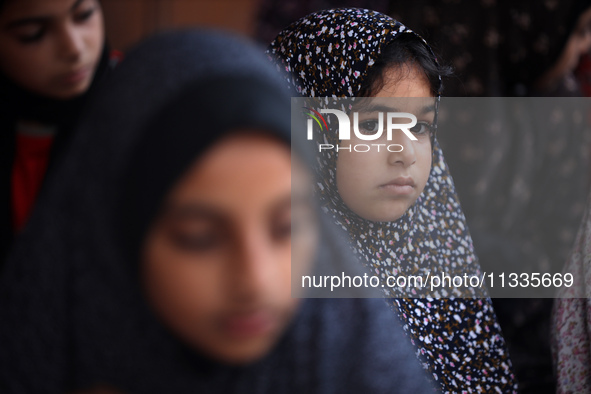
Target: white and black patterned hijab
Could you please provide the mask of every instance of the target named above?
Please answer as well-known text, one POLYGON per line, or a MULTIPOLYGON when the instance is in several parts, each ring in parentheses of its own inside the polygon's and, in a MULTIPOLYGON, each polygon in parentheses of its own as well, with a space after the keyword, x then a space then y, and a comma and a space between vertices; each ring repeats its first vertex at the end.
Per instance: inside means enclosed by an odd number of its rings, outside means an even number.
MULTIPOLYGON (((332 150, 324 150, 317 159, 318 188, 319 198, 336 223, 348 232, 352 249, 371 272, 383 278, 389 276, 455 274, 480 275, 480 269, 464 217, 448 167, 435 137, 432 141, 433 156, 431 172, 423 193, 401 218, 392 222, 374 222, 361 218, 349 209, 339 196, 336 184, 336 153, 332 150)), ((451 289, 438 295, 442 298, 398 299, 392 301, 419 356, 444 392, 514 391, 516 385, 505 343, 489 298, 474 298, 479 291, 451 289)), ((269 47, 267 53, 293 90, 308 97, 354 97, 362 87, 364 80, 386 46, 402 35, 413 35, 431 50, 422 38, 399 22, 383 14, 370 10, 350 8, 326 10, 308 15, 283 30, 269 47)), ((409 294, 396 288, 387 288, 387 297, 404 297, 409 294)), ((329 131, 317 138, 330 142, 338 137, 329 131)), ((435 99, 437 104, 441 88, 440 84, 435 99)))

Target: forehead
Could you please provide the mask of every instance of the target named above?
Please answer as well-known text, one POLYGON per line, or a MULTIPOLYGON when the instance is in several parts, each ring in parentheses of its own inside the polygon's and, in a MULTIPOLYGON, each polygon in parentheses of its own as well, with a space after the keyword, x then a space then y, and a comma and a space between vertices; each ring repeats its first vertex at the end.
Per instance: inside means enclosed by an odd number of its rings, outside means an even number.
POLYGON ((12 18, 16 18, 28 16, 48 16, 57 15, 69 12, 73 8, 79 4, 91 1, 92 0, 6 0, 0 11, 0 18, 4 18, 8 17, 12 18))
POLYGON ((401 66, 386 69, 383 79, 383 87, 371 97, 365 99, 361 99, 357 109, 363 112, 373 112, 377 111, 386 112, 410 112, 418 116, 433 113, 435 109, 435 98, 432 94, 429 83, 424 73, 415 66, 405 64, 401 66))
POLYGON ((404 64, 399 66, 386 69, 383 76, 383 80, 384 84, 381 90, 376 93, 374 97, 433 97, 428 79, 422 71, 416 66, 408 64, 404 64))
POLYGON ((289 193, 291 185, 291 158, 289 146, 272 137, 259 133, 239 133, 224 138, 207 150, 205 154, 195 160, 193 164, 183 176, 171 194, 172 200, 179 203, 190 203, 196 199, 214 203, 218 206, 240 208, 249 205, 263 205, 278 197, 282 194, 289 193))

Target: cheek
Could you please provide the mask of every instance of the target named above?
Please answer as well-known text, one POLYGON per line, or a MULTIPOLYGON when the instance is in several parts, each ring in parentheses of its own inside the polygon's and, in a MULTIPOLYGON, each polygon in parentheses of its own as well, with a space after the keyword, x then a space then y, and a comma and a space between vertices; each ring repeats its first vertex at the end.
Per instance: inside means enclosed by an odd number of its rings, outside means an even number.
POLYGON ((27 86, 43 79, 48 70, 51 70, 51 66, 52 60, 45 46, 41 45, 34 47, 25 47, 12 42, 6 42, 0 41, 0 68, 5 75, 14 81, 22 85, 27 86), (38 67, 39 63, 45 65, 44 67, 38 67))
POLYGON ((427 182, 431 171, 432 166, 433 154, 430 143, 420 146, 417 152, 417 167, 418 173, 417 179, 420 180, 423 190, 427 182))
MULTIPOLYGON (((319 232, 316 208, 313 203, 302 203, 294 205, 292 201, 291 222, 291 243, 289 246, 289 258, 291 259, 292 289, 301 289, 300 283, 300 279, 303 275, 307 275, 311 272, 318 245, 319 232)), ((313 193, 313 182, 311 178, 301 170, 301 167, 294 165, 292 168, 292 181, 291 188, 292 196, 302 196, 302 199, 312 201, 316 198, 313 193)))
POLYGON ((84 36, 84 40, 86 45, 87 50, 98 60, 102 51, 102 49, 105 43, 105 35, 102 14, 100 14, 87 26, 83 32, 84 36))
POLYGON ((351 153, 347 152, 341 152, 337 158, 336 175, 337 188, 342 199, 349 205, 353 204, 358 200, 363 199, 363 195, 373 183, 372 179, 372 174, 376 173, 377 169, 381 167, 379 162, 387 160, 380 153, 364 152, 355 152, 351 153))
POLYGON ((155 239, 148 244, 143 263, 143 277, 144 287, 148 300, 156 314, 165 325, 183 339, 188 342, 198 346, 207 339, 207 323, 220 307, 219 303, 223 301, 223 295, 219 291, 222 287, 218 273, 214 270, 207 269, 207 265, 197 261, 190 261, 167 248, 162 242, 155 239))
POLYGON ((256 274, 258 278, 257 287, 257 291, 260 301, 274 306, 279 310, 289 310, 291 305, 292 297, 291 288, 292 272, 296 272, 304 267, 309 259, 310 242, 316 241, 307 239, 309 235, 295 235, 292 233, 290 240, 282 242, 271 247, 273 251, 268 256, 264 258, 265 263, 260 265, 257 269, 256 274))
MULTIPOLYGON (((303 292, 301 285, 301 278, 305 275, 309 275, 312 271, 312 266, 318 245, 318 239, 319 237, 317 225, 314 223, 307 223, 304 225, 300 225, 298 230, 293 233, 292 238, 292 246, 290 255, 291 261, 292 289, 297 289, 303 292)), ((297 293, 299 294, 294 294, 295 297, 299 297, 303 294, 297 293)))

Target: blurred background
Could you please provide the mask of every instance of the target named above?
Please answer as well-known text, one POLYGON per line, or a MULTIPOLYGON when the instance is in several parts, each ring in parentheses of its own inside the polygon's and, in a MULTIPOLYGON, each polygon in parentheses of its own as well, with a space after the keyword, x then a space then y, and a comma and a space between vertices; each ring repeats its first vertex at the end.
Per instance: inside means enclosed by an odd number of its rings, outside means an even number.
POLYGON ((252 36, 256 29, 257 16, 260 0, 102 0, 105 16, 107 33, 112 47, 124 51, 141 38, 156 31, 172 27, 191 26, 214 26, 227 29, 252 36))
POLYGON ((106 19, 107 32, 112 47, 124 51, 140 39, 156 31, 173 27, 200 26, 218 27, 250 36, 265 44, 269 43, 283 27, 311 12, 328 8, 346 6, 368 8, 391 15, 422 35, 442 57, 443 61, 454 67, 456 77, 446 83, 445 96, 478 96, 589 95, 591 88, 589 72, 591 59, 585 55, 591 44, 591 15, 581 19, 591 4, 590 0, 522 0, 518 2, 507 0, 416 0, 412 2, 397 0, 102 0, 106 19))

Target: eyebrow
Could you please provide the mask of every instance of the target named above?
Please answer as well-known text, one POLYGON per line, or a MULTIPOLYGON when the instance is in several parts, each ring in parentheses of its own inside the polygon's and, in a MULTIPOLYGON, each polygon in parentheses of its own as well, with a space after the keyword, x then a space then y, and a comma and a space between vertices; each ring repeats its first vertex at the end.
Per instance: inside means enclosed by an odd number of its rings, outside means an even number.
MULTIPOLYGON (((34 17, 28 17, 20 19, 15 20, 10 22, 6 25, 6 30, 9 30, 21 27, 26 25, 33 24, 41 24, 46 23, 53 18, 50 16, 36 16, 34 17)), ((85 0, 76 0, 70 8, 70 12, 71 12, 78 8, 85 0)))
MULTIPOLYGON (((364 112, 368 113, 375 112, 402 112, 394 107, 390 107, 386 105, 380 104, 370 104, 361 108, 360 107, 360 112, 364 112)), ((435 105, 433 104, 422 107, 420 111, 420 115, 425 115, 431 112, 435 112, 435 105)))
POLYGON ((178 220, 179 219, 202 219, 211 220, 217 222, 226 223, 227 219, 224 214, 214 207, 197 203, 191 203, 187 204, 177 205, 172 204, 166 207, 164 213, 166 217, 178 220))
MULTIPOLYGON (((224 213, 219 209, 214 206, 200 203, 189 203, 180 205, 172 204, 166 207, 163 213, 166 217, 176 219, 201 219, 209 220, 224 224, 231 222, 230 215, 224 213)), ((271 205, 271 206, 267 211, 271 217, 288 208, 291 208, 292 201, 291 194, 279 199, 271 205)), ((307 202, 305 197, 298 197, 292 202, 299 203, 307 202)))

